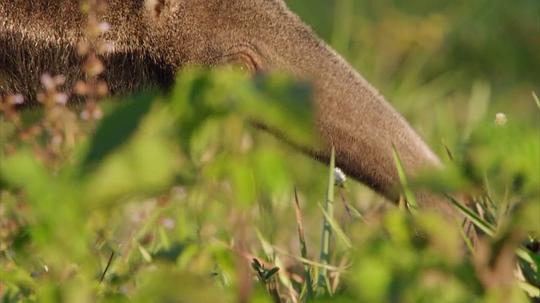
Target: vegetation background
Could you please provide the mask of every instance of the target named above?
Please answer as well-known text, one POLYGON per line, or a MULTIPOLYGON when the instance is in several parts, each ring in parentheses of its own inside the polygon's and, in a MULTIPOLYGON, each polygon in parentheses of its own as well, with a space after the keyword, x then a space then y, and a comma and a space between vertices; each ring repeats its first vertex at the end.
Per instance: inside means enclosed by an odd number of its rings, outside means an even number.
MULTIPOLYGON (((540 302, 540 254, 537 240, 540 235, 540 104, 532 92, 540 92, 540 0, 462 0, 376 0, 289 0, 287 4, 387 97, 446 162, 445 173, 430 173, 416 180, 403 180, 407 192, 423 185, 440 192, 467 192, 476 203, 471 219, 488 235, 478 243, 475 253, 463 250, 462 237, 435 214, 411 213, 384 200, 353 180, 334 186, 333 166, 316 163, 246 123, 246 118, 265 112, 265 119, 301 138, 310 138, 308 92, 304 86, 282 76, 269 76, 252 80, 233 70, 209 71, 190 69, 181 73, 171 94, 144 93, 123 99, 99 102, 104 117, 98 122, 80 119, 80 111, 68 109, 54 102, 35 112, 13 113, 4 98, 0 127, 0 294, 3 302, 236 302, 540 302), (321 241, 324 220, 332 230, 330 242, 321 241)), ((56 96, 62 85, 43 88, 47 96, 56 96)))

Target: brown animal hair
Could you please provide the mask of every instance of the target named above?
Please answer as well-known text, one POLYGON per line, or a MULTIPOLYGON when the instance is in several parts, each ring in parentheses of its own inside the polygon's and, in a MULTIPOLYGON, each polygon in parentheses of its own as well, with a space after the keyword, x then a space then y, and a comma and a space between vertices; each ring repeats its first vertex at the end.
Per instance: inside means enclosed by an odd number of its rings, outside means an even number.
MULTIPOLYGON (((337 165, 349 174, 394 201, 399 198, 395 188, 399 182, 392 151, 395 146, 408 173, 413 174, 425 167, 439 167, 441 162, 409 125, 374 88, 340 56, 321 40, 293 13, 289 10, 283 0, 109 0, 109 8, 102 18, 112 26, 105 39, 113 43, 112 50, 104 59, 108 67, 104 76, 113 93, 129 92, 152 86, 168 87, 173 80, 175 71, 189 64, 212 66, 229 62, 242 62, 251 69, 259 71, 281 70, 314 83, 314 99, 317 127, 327 147, 305 147, 310 154, 321 160, 328 160, 330 145, 335 147, 337 165)), ((0 2, 0 94, 22 93, 30 100, 34 100, 40 76, 44 72, 64 74, 70 83, 80 77, 79 62, 75 49, 83 31, 84 19, 79 10, 79 0, 11 0, 0 2)), ((462 218, 445 199, 428 194, 419 194, 419 206, 435 209, 451 218, 462 218)))

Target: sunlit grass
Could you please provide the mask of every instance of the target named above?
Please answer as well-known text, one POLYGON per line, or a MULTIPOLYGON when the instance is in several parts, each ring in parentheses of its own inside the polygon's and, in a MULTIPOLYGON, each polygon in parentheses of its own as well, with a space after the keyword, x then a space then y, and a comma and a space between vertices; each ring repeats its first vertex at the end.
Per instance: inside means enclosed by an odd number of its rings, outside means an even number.
MULTIPOLYGON (((101 104, 103 120, 96 124, 85 122, 59 104, 38 112, 3 114, 0 123, 0 295, 4 302, 30 301, 47 302, 151 302, 527 302, 533 297, 539 298, 540 169, 540 102, 530 86, 532 76, 525 70, 509 70, 523 60, 533 61, 537 54, 516 58, 517 50, 504 48, 505 39, 490 40, 480 52, 504 49, 504 61, 486 54, 486 61, 471 48, 466 29, 492 25, 491 17, 483 15, 480 3, 475 2, 477 17, 461 2, 440 8, 419 1, 406 8, 397 2, 375 3, 348 1, 334 3, 290 1, 311 24, 388 97, 444 160, 446 169, 413 178, 406 173, 396 151, 395 160, 404 199, 413 214, 389 203, 349 177, 344 186, 336 186, 334 157, 329 163, 318 163, 253 127, 253 120, 261 120, 305 143, 313 139, 307 86, 278 75, 260 79, 257 87, 243 75, 231 71, 190 69, 182 73, 171 93, 143 93, 123 99, 121 103, 106 101, 101 104), (427 188, 448 196, 450 202, 475 224, 483 236, 474 248, 464 249, 462 234, 439 215, 416 209, 415 192, 427 188), (67 131, 60 135, 71 138, 59 146, 51 144, 58 129, 47 129, 35 137, 27 129, 37 121, 49 121, 50 113, 58 111, 67 131), (491 73, 491 66, 502 66, 510 75, 491 73), (471 200, 472 208, 463 207, 462 195, 471 200), (511 84, 499 85, 501 78, 515 78, 511 84), (325 9, 333 9, 332 17, 325 17, 325 9), (319 17, 308 8, 322 9, 319 17), (458 53, 464 49, 474 53, 458 53)), ((493 4, 498 15, 514 10, 521 15, 522 8, 493 4)), ((519 19, 506 17, 503 25, 519 19)), ((489 36, 486 28, 478 36, 489 36)))

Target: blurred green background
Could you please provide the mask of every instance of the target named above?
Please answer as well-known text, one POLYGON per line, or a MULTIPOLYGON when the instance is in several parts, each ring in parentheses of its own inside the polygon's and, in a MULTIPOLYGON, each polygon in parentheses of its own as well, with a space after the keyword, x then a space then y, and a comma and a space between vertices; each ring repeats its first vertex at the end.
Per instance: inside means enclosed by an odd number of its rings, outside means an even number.
POLYGON ((378 1, 344 0, 333 1, 317 0, 291 0, 287 2, 293 11, 297 12, 324 40, 328 42, 369 80, 384 93, 391 102, 403 110, 412 120, 433 118, 430 103, 450 102, 456 110, 462 109, 474 84, 480 81, 488 86, 491 93, 492 109, 509 111, 518 118, 531 118, 531 90, 540 90, 540 0, 519 0, 510 2, 502 0, 480 0, 432 1, 420 0, 398 1, 384 0, 378 1))
POLYGON ((321 231, 325 215, 322 209, 333 181, 326 167, 244 122, 255 113, 268 113, 265 118, 298 136, 305 135, 310 113, 291 111, 290 102, 306 101, 292 79, 272 76, 255 83, 231 70, 205 71, 194 69, 181 72, 173 91, 167 95, 148 93, 125 98, 124 102, 101 102, 105 117, 97 125, 81 120, 72 111, 60 106, 23 114, 21 134, 8 119, 0 119, 1 164, 0 175, 0 292, 1 302, 406 302, 527 302, 540 299, 540 253, 533 239, 540 236, 540 102, 536 105, 532 91, 540 92, 540 0, 503 1, 499 0, 410 1, 288 0, 289 7, 361 72, 407 119, 444 161, 447 168, 442 174, 429 175, 415 183, 440 191, 469 193, 476 204, 480 221, 492 235, 479 243, 475 254, 463 249, 463 237, 437 214, 409 215, 353 180, 335 189, 333 217, 326 214, 334 236, 327 247, 321 244, 321 231), (43 131, 34 137, 24 130, 35 122, 43 131), (520 270, 516 269, 515 251, 520 252, 520 270), (304 240, 299 240, 298 225, 302 222, 304 240), (537 299, 527 298, 524 289, 537 299), (325 279, 316 279, 326 270, 325 279), (300 216, 295 215, 296 200, 300 216))
POLYGON ((333 46, 373 81, 382 81, 401 82, 404 67, 409 63, 422 70, 419 81, 426 82, 447 73, 462 73, 458 84, 467 85, 469 79, 479 78, 492 81, 494 86, 502 90, 518 85, 520 89, 529 89, 540 81, 540 2, 533 0, 520 0, 510 3, 501 0, 441 1, 410 0, 406 1, 362 1, 346 0, 334 1, 314 0, 310 1, 296 0, 286 1, 292 10, 299 14, 322 38, 333 46))

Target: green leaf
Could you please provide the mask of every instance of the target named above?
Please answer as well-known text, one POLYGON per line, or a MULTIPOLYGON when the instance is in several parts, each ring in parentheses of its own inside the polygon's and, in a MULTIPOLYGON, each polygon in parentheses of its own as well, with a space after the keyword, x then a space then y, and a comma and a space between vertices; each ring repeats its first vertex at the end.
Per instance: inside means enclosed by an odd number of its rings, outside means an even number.
POLYGON ((243 102, 250 107, 244 108, 252 119, 265 125, 265 128, 276 134, 280 137, 286 138, 294 143, 302 145, 312 145, 317 143, 317 137, 315 132, 311 88, 308 84, 295 81, 283 75, 275 74, 267 76, 260 76, 255 79, 255 85, 260 96, 255 102, 243 102))
POLYGON ((93 138, 88 152, 83 162, 82 168, 82 172, 85 173, 95 168, 98 163, 102 161, 108 156, 128 141, 138 128, 143 118, 148 112, 152 103, 156 98, 156 93, 147 93, 141 94, 128 98, 114 111, 102 120, 93 138))

